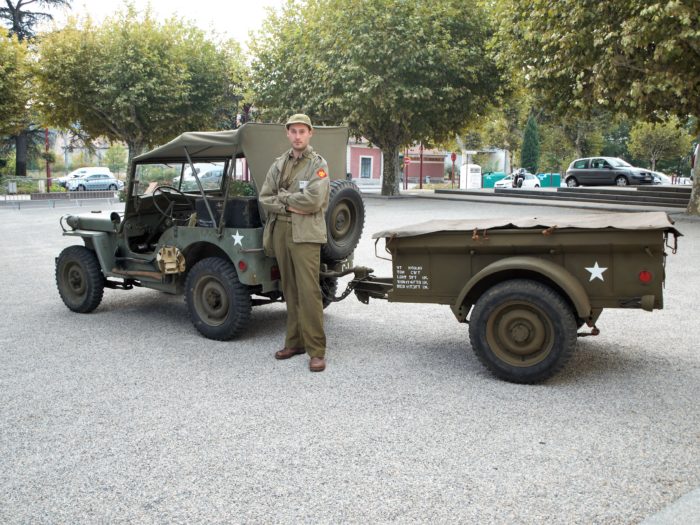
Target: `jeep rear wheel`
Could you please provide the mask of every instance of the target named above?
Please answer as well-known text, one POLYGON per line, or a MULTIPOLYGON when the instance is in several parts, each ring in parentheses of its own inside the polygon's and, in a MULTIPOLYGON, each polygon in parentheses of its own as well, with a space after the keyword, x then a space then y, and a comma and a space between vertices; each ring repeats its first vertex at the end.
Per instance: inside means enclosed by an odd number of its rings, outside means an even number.
POLYGON ((80 313, 89 313, 96 309, 102 299, 104 290, 105 280, 95 253, 85 247, 76 245, 65 248, 57 258, 55 275, 59 294, 64 303, 70 310, 80 313))
POLYGON ((362 235, 365 217, 364 203, 360 191, 353 182, 344 180, 334 180, 331 184, 328 209, 326 213, 327 241, 322 247, 321 255, 323 261, 338 261, 346 258, 353 253, 362 235))
POLYGON ((219 340, 229 340, 239 335, 248 324, 251 316, 252 306, 250 294, 246 287, 240 283, 236 270, 232 263, 222 258, 213 257, 201 260, 192 268, 187 277, 185 287, 185 300, 190 317, 194 325, 201 334, 210 339, 219 340))
POLYGON ((481 362, 497 377, 516 383, 532 383, 544 380, 561 370, 572 354, 577 338, 576 320, 570 305, 555 291, 541 282, 519 279, 502 282, 489 289, 477 300, 469 322, 469 331, 472 348, 481 362))

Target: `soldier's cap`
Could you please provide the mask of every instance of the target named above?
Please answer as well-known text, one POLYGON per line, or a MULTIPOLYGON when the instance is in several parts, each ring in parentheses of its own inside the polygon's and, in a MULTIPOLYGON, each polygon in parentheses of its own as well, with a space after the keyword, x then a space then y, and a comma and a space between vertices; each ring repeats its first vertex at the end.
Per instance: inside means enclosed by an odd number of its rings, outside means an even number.
POLYGON ((311 131, 313 128, 310 118, 307 115, 299 113, 300 114, 295 114, 290 117, 287 121, 285 125, 286 128, 289 129, 289 126, 293 124, 303 124, 309 127, 311 131))

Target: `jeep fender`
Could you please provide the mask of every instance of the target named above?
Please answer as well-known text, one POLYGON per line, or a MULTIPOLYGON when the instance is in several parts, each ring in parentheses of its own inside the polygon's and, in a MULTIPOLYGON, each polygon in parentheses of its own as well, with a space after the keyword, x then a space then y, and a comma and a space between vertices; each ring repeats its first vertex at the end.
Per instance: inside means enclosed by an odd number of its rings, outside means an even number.
POLYGON ((487 266, 472 277, 463 288, 451 308, 459 321, 464 322, 472 306, 483 292, 495 284, 511 278, 526 278, 530 275, 546 283, 552 283, 564 293, 566 298, 571 302, 578 317, 587 320, 592 314, 590 302, 587 293, 581 283, 569 271, 559 264, 545 259, 527 256, 517 256, 499 260, 487 266))
POLYGON ((115 267, 115 240, 113 235, 102 231, 80 230, 67 230, 62 235, 67 236, 81 237, 86 247, 92 250, 96 253, 102 271, 105 277, 119 275, 112 273, 111 269, 115 267))

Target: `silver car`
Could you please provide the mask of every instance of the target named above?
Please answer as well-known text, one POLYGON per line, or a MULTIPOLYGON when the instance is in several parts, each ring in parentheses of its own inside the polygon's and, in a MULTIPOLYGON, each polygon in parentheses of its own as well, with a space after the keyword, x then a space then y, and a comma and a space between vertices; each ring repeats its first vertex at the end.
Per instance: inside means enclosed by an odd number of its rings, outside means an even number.
POLYGON ((105 172, 103 173, 94 173, 81 177, 68 180, 66 187, 70 191, 110 190, 115 191, 120 188, 120 182, 110 173, 105 172))
POLYGON ((574 160, 566 171, 566 186, 575 187, 581 185, 615 185, 620 186, 650 184, 655 182, 651 171, 641 168, 634 167, 622 159, 613 157, 592 157, 574 160))

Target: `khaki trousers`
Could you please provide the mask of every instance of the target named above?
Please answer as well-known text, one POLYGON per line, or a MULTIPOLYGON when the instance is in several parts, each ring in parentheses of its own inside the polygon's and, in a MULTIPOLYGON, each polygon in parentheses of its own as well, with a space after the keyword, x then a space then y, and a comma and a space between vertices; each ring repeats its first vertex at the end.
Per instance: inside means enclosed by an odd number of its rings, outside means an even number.
POLYGON ((282 291, 287 305, 287 331, 285 348, 305 348, 309 357, 325 357, 326 339, 324 330, 322 297, 319 282, 320 260, 320 245, 316 243, 294 243, 292 236, 292 223, 277 219, 273 232, 273 248, 280 271, 282 291))

